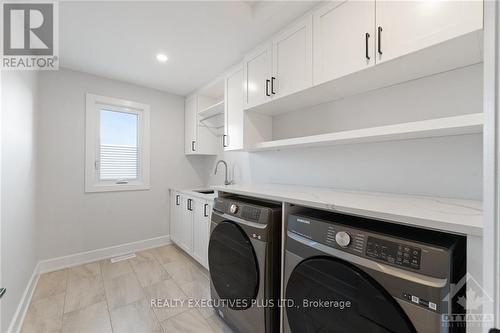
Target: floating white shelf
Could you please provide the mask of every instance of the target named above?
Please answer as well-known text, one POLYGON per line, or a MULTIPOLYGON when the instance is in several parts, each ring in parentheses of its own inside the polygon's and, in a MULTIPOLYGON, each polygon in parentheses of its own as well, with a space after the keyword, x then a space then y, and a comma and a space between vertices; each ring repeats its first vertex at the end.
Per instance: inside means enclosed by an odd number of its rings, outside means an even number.
POLYGON ((217 128, 224 127, 224 115, 223 113, 219 113, 199 119, 200 124, 203 126, 211 128, 217 128))
POLYGON ((460 135, 479 133, 483 131, 483 113, 472 114, 442 118, 411 122, 375 127, 345 131, 302 137, 263 142, 254 145, 245 150, 252 151, 278 150, 292 148, 361 143, 391 141, 447 136, 460 135))
POLYGON ((221 101, 208 107, 198 112, 199 117, 204 118, 208 118, 215 115, 224 113, 224 101, 221 101))

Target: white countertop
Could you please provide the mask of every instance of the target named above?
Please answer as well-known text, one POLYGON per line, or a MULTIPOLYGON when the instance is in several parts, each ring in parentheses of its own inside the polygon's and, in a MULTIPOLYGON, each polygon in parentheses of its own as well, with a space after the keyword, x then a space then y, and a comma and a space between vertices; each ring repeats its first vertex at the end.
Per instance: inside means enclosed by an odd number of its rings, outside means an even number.
POLYGON ((212 186, 215 190, 265 199, 346 213, 420 227, 460 234, 482 236, 483 214, 481 201, 476 201, 444 198, 369 192, 344 191, 326 188, 290 185, 261 184, 263 185, 240 185, 212 186))
POLYGON ((205 200, 212 200, 215 198, 216 194, 205 194, 197 192, 195 191, 198 190, 213 190, 210 188, 188 189, 182 189, 170 188, 170 191, 180 192, 189 196, 199 198, 205 200))

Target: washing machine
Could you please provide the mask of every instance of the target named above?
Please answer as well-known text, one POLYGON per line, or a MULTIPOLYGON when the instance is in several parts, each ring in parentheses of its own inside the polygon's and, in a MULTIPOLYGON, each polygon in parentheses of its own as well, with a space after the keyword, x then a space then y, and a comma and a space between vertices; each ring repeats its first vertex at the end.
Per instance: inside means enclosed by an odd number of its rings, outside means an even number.
POLYGON ((281 248, 281 204, 240 197, 215 198, 212 215, 208 255, 212 301, 217 314, 236 332, 250 332, 254 333, 279 332, 279 311, 278 302, 280 294, 281 248))
POLYGON ((284 312, 284 332, 312 332, 422 332, 426 333, 447 332, 466 332, 462 323, 445 321, 443 315, 464 313, 464 309, 456 301, 466 288, 455 290, 454 285, 464 276, 466 268, 466 247, 465 237, 452 235, 358 217, 315 210, 304 210, 289 216, 287 228, 284 280, 287 306, 284 312))

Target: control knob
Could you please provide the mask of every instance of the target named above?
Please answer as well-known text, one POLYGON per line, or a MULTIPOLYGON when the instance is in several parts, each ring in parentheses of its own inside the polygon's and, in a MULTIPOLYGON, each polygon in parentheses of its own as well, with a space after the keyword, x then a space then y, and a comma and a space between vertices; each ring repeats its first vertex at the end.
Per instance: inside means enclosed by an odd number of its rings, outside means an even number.
POLYGON ((230 212, 233 214, 237 214, 236 213, 238 210, 238 206, 235 204, 231 204, 230 208, 230 212))
POLYGON ((335 239, 338 245, 342 247, 347 247, 350 243, 351 239, 350 235, 346 232, 342 231, 338 232, 337 232, 335 236, 335 239))

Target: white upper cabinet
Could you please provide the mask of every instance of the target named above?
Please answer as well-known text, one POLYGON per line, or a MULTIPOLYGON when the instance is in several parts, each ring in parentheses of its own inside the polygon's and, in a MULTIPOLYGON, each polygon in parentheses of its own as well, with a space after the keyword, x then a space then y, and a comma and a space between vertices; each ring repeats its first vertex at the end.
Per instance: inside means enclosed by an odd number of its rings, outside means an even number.
POLYGON ((480 29, 483 27, 483 1, 447 1, 423 0, 421 1, 383 1, 377 2, 376 15, 377 43, 377 62, 381 63, 398 57, 480 29))
MULTIPOLYGON (((219 101, 200 94, 194 94, 186 99, 185 106, 185 155, 217 155, 221 150, 221 145, 224 123, 224 118, 223 101, 219 101)), ((223 95, 223 85, 221 89, 223 95)))
POLYGON ((245 81, 245 94, 244 99, 245 107, 248 108, 261 104, 269 100, 271 95, 270 92, 271 66, 271 48, 270 44, 266 44, 247 56, 244 61, 245 81))
POLYGON ((317 9, 313 14, 314 28, 314 83, 318 84, 341 77, 374 65, 375 61, 375 0, 363 1, 349 0, 351 1, 337 1, 331 2, 317 9))
POLYGON ((225 80, 225 132, 223 140, 224 148, 226 150, 234 150, 243 149, 244 114, 243 108, 244 96, 244 71, 242 66, 239 66, 226 75, 225 80))
POLYGON ((197 115, 198 105, 197 96, 195 95, 186 99, 185 104, 185 154, 196 154, 197 134, 197 115))
POLYGON ((312 15, 309 15, 286 29, 273 38, 272 43, 273 65, 270 90, 272 97, 281 97, 312 86, 312 15))

